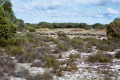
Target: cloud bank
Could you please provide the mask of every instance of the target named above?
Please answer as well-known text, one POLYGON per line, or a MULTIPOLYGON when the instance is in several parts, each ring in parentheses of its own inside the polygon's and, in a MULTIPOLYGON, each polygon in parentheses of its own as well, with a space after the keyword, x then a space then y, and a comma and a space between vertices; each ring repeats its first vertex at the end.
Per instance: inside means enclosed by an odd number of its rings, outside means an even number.
POLYGON ((107 23, 111 22, 114 18, 119 17, 120 17, 120 0, 21 0, 12 0, 13 5, 13 9, 17 17, 22 19, 26 21, 25 22, 37 23, 42 21, 53 22, 85 22, 90 24, 97 23, 107 23))

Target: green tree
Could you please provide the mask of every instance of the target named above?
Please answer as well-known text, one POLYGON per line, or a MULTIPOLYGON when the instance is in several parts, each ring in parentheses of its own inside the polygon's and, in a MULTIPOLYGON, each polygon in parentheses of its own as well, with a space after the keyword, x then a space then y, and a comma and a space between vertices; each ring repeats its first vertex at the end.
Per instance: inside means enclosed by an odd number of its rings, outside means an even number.
POLYGON ((120 19, 115 19, 113 22, 108 25, 107 26, 107 35, 108 39, 120 39, 120 19))
POLYGON ((4 12, 4 8, 1 7, 0 10, 0 43, 2 44, 6 43, 10 40, 14 38, 16 32, 16 28, 14 24, 11 22, 9 18, 4 15, 5 13, 4 12))

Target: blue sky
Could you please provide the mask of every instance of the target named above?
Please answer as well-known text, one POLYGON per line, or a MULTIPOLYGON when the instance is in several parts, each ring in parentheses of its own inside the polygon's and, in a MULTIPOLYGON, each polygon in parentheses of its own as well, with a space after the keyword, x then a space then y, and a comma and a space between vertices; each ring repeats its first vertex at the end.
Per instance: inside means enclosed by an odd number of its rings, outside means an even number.
POLYGON ((67 22, 82 23, 86 23, 90 24, 97 23, 105 23, 103 24, 109 23, 115 19, 120 17, 120 0, 12 0, 13 5, 13 9, 15 14, 17 17, 18 18, 22 19, 26 22, 33 23, 44 22, 42 21, 51 22, 67 22))

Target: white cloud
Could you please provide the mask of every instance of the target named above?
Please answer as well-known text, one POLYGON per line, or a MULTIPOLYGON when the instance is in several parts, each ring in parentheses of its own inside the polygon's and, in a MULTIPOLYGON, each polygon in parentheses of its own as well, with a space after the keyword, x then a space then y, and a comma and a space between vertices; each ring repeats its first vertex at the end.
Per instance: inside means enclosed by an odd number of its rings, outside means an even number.
POLYGON ((112 0, 113 3, 120 3, 120 0, 112 0))
POLYGON ((120 14, 120 11, 110 8, 107 8, 108 14, 112 15, 116 15, 120 14))
POLYGON ((84 18, 84 20, 88 20, 92 21, 90 19, 97 21, 95 20, 98 19, 107 19, 104 17, 109 17, 113 16, 111 17, 118 16, 120 13, 120 11, 118 11, 120 8, 119 8, 120 6, 120 5, 118 5, 119 6, 114 9, 112 7, 117 6, 116 3, 120 3, 120 0, 11 0, 13 4, 13 8, 15 13, 17 17, 24 19, 26 21, 30 21, 30 20, 32 21, 33 20, 34 22, 39 21, 37 22, 42 21, 53 21, 51 20, 55 21, 59 20, 65 22, 63 21, 68 21, 72 20, 77 21, 82 21, 81 18, 84 18), (98 10, 98 13, 96 8, 100 8, 99 12, 98 10), (101 6, 96 6, 98 5, 103 5, 101 6), (112 8, 110 8, 107 7, 111 7, 112 8))

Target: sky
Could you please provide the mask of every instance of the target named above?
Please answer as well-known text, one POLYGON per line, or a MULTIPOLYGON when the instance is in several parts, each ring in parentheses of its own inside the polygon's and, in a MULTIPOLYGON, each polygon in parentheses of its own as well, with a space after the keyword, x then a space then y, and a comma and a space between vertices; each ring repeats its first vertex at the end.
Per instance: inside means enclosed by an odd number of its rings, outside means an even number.
POLYGON ((48 22, 54 22, 58 23, 63 22, 82 23, 86 23, 91 24, 98 23, 107 24, 114 20, 115 18, 119 18, 120 16, 120 0, 11 0, 13 5, 13 9, 15 14, 17 18, 22 19, 27 23, 31 23, 48 22))

